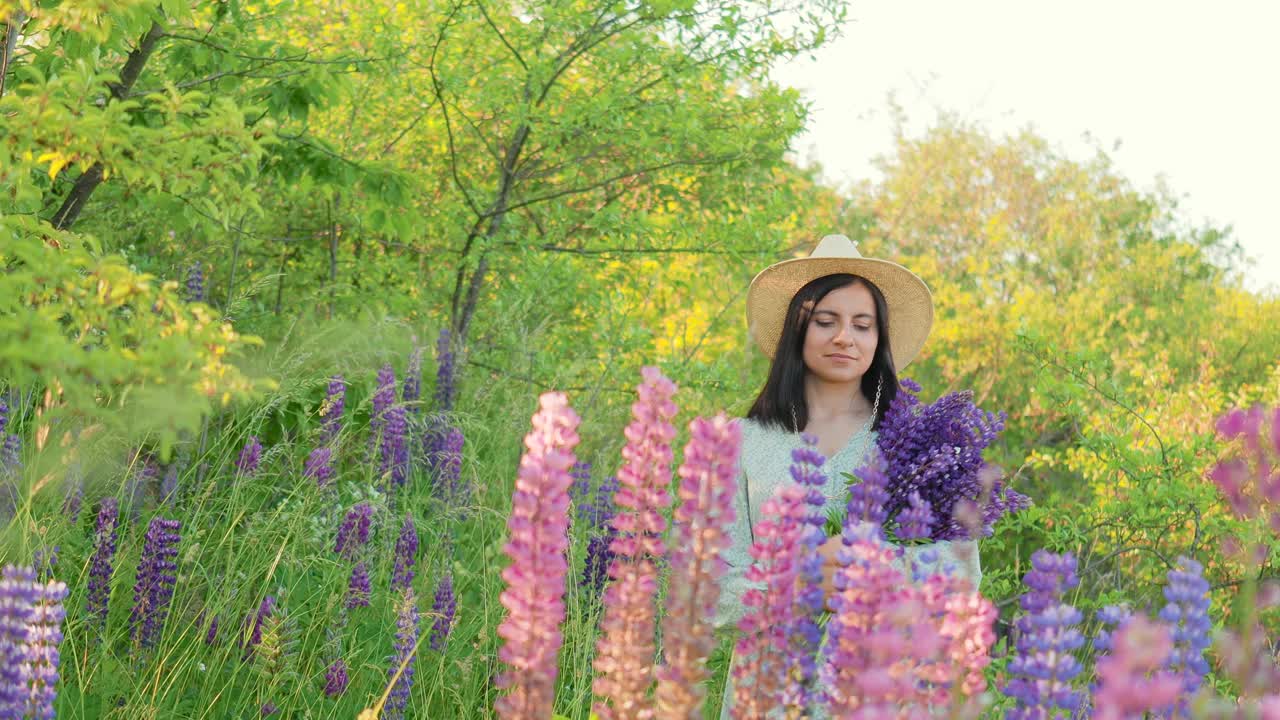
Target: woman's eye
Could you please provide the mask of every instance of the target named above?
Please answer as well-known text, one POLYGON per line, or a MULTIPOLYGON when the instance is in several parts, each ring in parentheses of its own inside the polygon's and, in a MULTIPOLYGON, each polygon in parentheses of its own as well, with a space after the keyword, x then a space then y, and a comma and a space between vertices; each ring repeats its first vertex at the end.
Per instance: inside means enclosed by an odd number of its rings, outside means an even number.
POLYGON ((822 320, 816 320, 815 323, 820 327, 825 328, 829 328, 835 324, 831 321, 827 320, 826 321, 822 320))
POLYGON ((869 326, 868 326, 859 325, 854 328, 860 331, 867 331, 871 329, 871 327, 869 326))

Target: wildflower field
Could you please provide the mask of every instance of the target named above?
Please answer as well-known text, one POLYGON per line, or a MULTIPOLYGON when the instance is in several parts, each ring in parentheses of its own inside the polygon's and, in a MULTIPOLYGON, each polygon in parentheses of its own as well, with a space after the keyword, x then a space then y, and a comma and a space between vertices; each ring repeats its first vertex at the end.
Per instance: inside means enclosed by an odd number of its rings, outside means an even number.
POLYGON ((1189 222, 1171 190, 1134 188, 1104 154, 1071 159, 1031 132, 1006 137, 943 114, 922 134, 901 133, 876 182, 832 189, 785 152, 804 120, 801 99, 764 79, 771 64, 822 47, 846 18, 844 3, 484 3, 462 0, 385 3, 0 0, 0 718, 717 718, 728 686, 735 717, 1279 718, 1280 298, 1244 285, 1246 264, 1228 229, 1189 222), (753 273, 832 231, 851 235, 866 255, 900 261, 930 284, 937 314, 928 345, 908 369, 868 462, 841 474, 846 511, 828 518, 812 504, 826 461, 811 443, 795 448, 790 479, 756 517, 745 615, 716 626, 743 416, 763 382, 769 361, 749 347, 742 300, 753 273), (935 539, 974 540, 983 577, 977 588, 917 550, 935 539), (831 596, 823 597, 814 547, 837 533, 846 547, 831 596))

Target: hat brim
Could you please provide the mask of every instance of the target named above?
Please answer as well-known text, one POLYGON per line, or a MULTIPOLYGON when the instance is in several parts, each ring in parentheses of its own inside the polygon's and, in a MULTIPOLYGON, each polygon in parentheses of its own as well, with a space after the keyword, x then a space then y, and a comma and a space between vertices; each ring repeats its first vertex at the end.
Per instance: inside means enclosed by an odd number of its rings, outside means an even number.
POLYGON ((827 275, 847 273, 866 278, 881 291, 888 307, 890 344, 896 370, 901 371, 920 353, 930 332, 934 316, 931 292, 922 279, 902 266, 891 262, 872 258, 804 257, 779 262, 764 269, 752 280, 747 297, 747 317, 750 334, 760 349, 770 358, 774 356, 782 331, 787 310, 796 292, 810 281, 827 275))

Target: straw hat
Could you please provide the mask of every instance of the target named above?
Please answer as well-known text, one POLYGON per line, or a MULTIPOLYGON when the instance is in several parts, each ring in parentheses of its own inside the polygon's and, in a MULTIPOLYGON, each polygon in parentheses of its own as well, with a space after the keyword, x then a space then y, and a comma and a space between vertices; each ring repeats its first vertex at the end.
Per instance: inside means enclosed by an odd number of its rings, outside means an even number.
POLYGON ((834 234, 823 237, 808 257, 782 261, 765 268, 752 280, 747 297, 747 317, 749 330, 756 343, 768 357, 773 358, 782 331, 786 312, 795 293, 810 281, 827 275, 845 273, 864 277, 880 289, 888 306, 890 343, 896 370, 901 371, 919 354, 930 331, 934 314, 930 291, 922 279, 902 266, 888 261, 863 257, 852 240, 842 235, 834 234))

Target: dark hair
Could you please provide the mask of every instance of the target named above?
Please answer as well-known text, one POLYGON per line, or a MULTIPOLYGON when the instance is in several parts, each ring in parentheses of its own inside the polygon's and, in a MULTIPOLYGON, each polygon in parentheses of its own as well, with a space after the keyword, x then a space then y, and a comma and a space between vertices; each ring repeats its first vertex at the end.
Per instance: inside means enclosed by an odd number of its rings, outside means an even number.
POLYGON ((878 384, 881 388, 880 404, 872 427, 878 429, 889 405, 897 395, 898 382, 890 345, 888 309, 882 292, 868 279, 851 274, 833 274, 814 279, 797 291, 790 302, 766 383, 746 416, 763 424, 797 432, 808 424, 808 409, 804 391, 804 380, 807 370, 803 358, 803 345, 812 309, 831 291, 859 283, 870 291, 876 308, 877 347, 869 367, 861 381, 861 391, 870 400, 874 400, 878 384))

